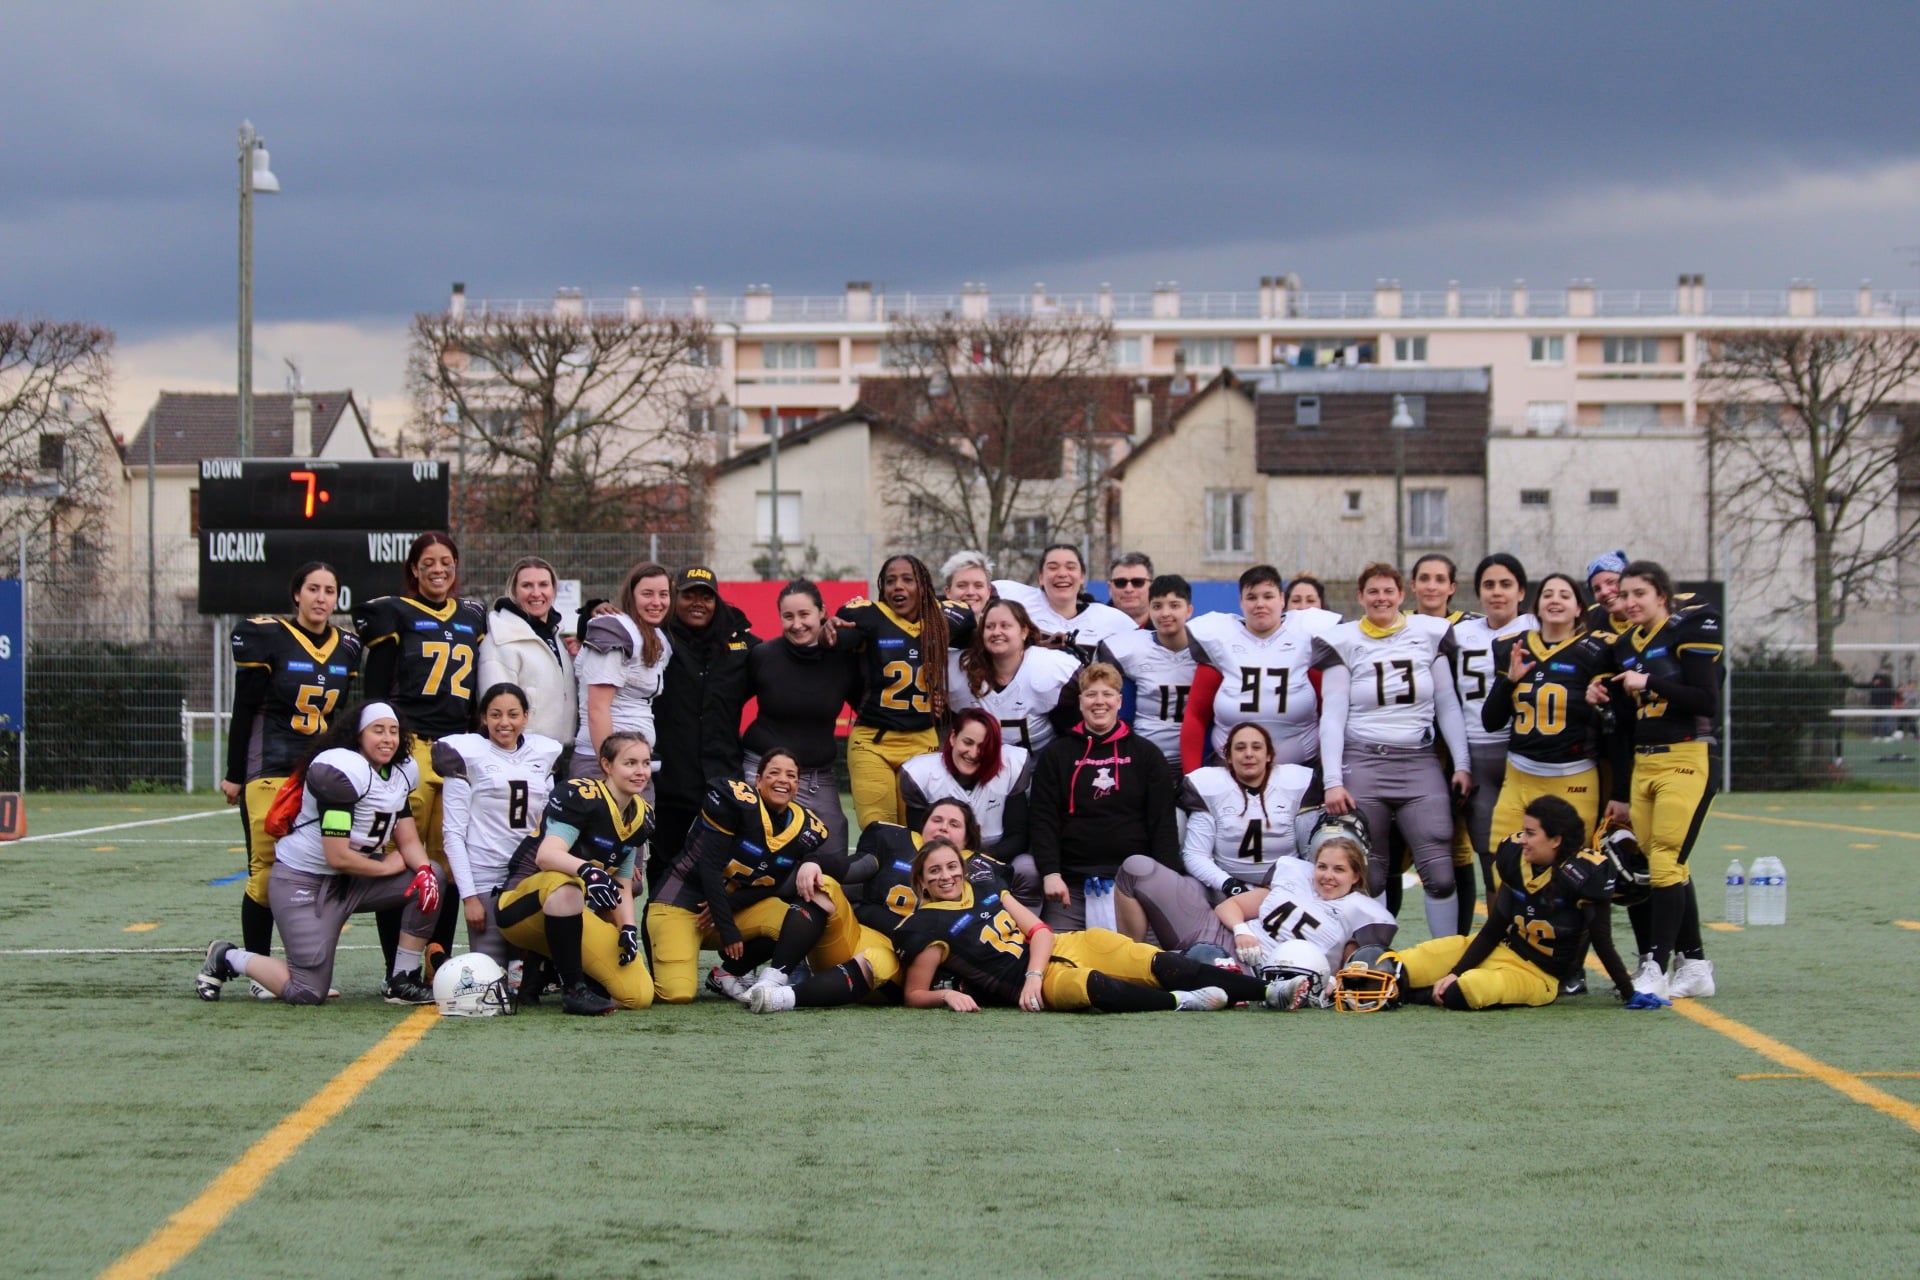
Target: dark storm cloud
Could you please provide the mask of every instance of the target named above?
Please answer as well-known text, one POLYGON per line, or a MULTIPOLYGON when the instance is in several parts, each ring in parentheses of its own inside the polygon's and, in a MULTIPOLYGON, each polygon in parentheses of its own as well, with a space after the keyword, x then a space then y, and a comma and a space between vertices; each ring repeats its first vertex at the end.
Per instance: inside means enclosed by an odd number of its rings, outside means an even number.
MULTIPOLYGON (((1492 223, 1589 190, 1751 185, 1806 172, 1868 170, 1914 157, 1911 9, 1897 6, 1739 6, 1339 5, 353 5, 10 8, 6 180, 0 184, 0 308, 89 316, 134 332, 223 320, 233 309, 235 126, 250 116, 268 140, 286 194, 262 200, 256 230, 262 317, 388 316, 439 305, 454 278, 489 296, 543 296, 562 283, 601 293, 769 281, 785 292, 833 292, 850 274, 931 290, 978 278, 1017 290, 1016 272, 1046 264, 1057 287, 1091 287, 1100 263, 1184 262, 1188 286, 1243 287, 1281 263, 1237 259, 1234 246, 1361 244, 1352 256, 1286 263, 1328 286, 1365 287, 1377 273, 1430 283, 1461 270, 1422 228, 1492 223)), ((1808 254, 1822 271, 1898 276, 1892 243, 1782 245, 1703 236, 1686 267, 1745 272, 1735 283, 1774 286, 1808 254)), ((1533 242, 1467 260, 1465 267, 1550 278, 1594 269, 1591 245, 1533 242)), ((1629 238, 1607 246, 1604 265, 1646 264, 1626 285, 1667 283, 1671 245, 1629 238)))

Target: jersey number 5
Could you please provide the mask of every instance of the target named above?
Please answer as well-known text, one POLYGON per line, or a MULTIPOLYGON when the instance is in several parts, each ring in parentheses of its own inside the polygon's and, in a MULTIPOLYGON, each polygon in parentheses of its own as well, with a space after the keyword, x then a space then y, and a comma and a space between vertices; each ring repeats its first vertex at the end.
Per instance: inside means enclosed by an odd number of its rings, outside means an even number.
POLYGON ((339 697, 339 689, 326 690, 319 686, 301 685, 295 700, 295 713, 291 721, 291 728, 302 735, 311 735, 320 732, 325 726, 326 717, 331 714, 339 697))

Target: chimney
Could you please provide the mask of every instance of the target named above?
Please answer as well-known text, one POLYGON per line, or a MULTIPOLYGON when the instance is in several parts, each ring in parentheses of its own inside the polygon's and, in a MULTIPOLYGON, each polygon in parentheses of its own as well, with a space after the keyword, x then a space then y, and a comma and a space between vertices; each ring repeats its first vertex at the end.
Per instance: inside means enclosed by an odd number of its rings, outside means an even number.
POLYGON ((1799 318, 1816 316, 1817 312, 1817 293, 1815 283, 1812 279, 1795 278, 1790 283, 1788 294, 1788 316, 1799 318))
POLYGON ((584 318, 585 310, 584 300, 581 290, 577 288, 562 287, 556 290, 554 305, 554 313, 557 318, 565 320, 579 320, 584 318))
POLYGON ((1857 313, 1861 316, 1872 316, 1874 309, 1874 302, 1871 281, 1864 278, 1860 283, 1858 293, 1857 313))
POLYGON ((1461 290, 1459 280, 1448 280, 1445 297, 1445 313, 1448 318, 1458 317, 1461 313, 1461 290))
POLYGON ((1571 317, 1593 317, 1596 313, 1596 291, 1594 281, 1590 278, 1571 280, 1567 292, 1567 315, 1571 317))
POLYGON ((850 322, 871 322, 874 318, 874 302, 873 287, 871 281, 849 281, 846 286, 846 319, 850 322))
POLYGON ((457 321, 464 319, 466 311, 466 295, 464 282, 454 282, 452 286, 449 310, 450 318, 457 321))
POLYGON ((1178 281, 1158 282, 1153 289, 1151 314, 1155 318, 1176 318, 1180 317, 1181 297, 1178 281))
POLYGON ((769 283, 747 287, 745 294, 743 317, 746 322, 750 323, 771 321, 773 316, 773 292, 769 283))
POLYGON ((1399 280, 1377 279, 1374 289, 1374 316, 1382 318, 1400 318, 1403 314, 1403 296, 1399 280))
POLYGON ((645 319, 645 310, 643 294, 639 286, 629 288, 625 302, 625 320, 631 324, 637 324, 645 319))
POLYGON ((1511 293, 1510 314, 1517 317, 1523 317, 1528 315, 1530 303, 1528 289, 1524 278, 1516 278, 1511 293))
POLYGON ((1276 312, 1275 307, 1276 281, 1274 276, 1261 276, 1259 283, 1259 316, 1263 319, 1275 318, 1276 312))
POLYGON ((962 318, 970 320, 986 319, 990 313, 990 291, 984 282, 968 282, 963 284, 962 295, 962 318))
POLYGON ((1132 402, 1132 436, 1135 447, 1143 443, 1153 434, 1154 404, 1153 398, 1143 385, 1137 383, 1132 402))
POLYGON ((1097 313, 1102 318, 1112 319, 1114 311, 1114 303, 1113 288, 1110 282, 1102 282, 1097 297, 1097 313))
POLYGON ((707 292, 704 286, 695 285, 691 292, 689 303, 692 315, 698 318, 705 318, 708 313, 708 303, 707 292))
POLYGON ((292 401, 292 427, 290 456, 303 459, 313 457, 312 401, 304 395, 297 395, 292 401))

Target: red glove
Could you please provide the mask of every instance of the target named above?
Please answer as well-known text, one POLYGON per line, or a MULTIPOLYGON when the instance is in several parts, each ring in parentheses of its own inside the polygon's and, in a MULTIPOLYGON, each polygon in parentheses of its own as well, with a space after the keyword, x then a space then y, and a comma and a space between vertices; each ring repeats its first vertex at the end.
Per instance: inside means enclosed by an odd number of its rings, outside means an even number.
POLYGON ((429 864, 421 867, 416 871, 404 896, 410 898, 415 898, 420 909, 430 914, 438 910, 441 898, 441 889, 433 866, 429 864))

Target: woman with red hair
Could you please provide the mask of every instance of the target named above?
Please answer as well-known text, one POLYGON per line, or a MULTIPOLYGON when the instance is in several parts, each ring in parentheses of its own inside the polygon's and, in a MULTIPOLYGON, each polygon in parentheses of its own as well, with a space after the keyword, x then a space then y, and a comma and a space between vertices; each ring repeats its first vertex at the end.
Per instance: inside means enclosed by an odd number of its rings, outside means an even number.
POLYGON ((951 730, 940 751, 917 756, 901 767, 900 795, 911 827, 919 830, 933 805, 942 799, 956 799, 970 807, 982 830, 979 851, 1011 868, 1011 891, 1024 901, 1037 901, 1039 875, 1027 848, 1027 796, 1032 774, 1032 756, 1026 749, 1003 741, 999 723, 982 708, 971 707, 957 713, 951 730))

